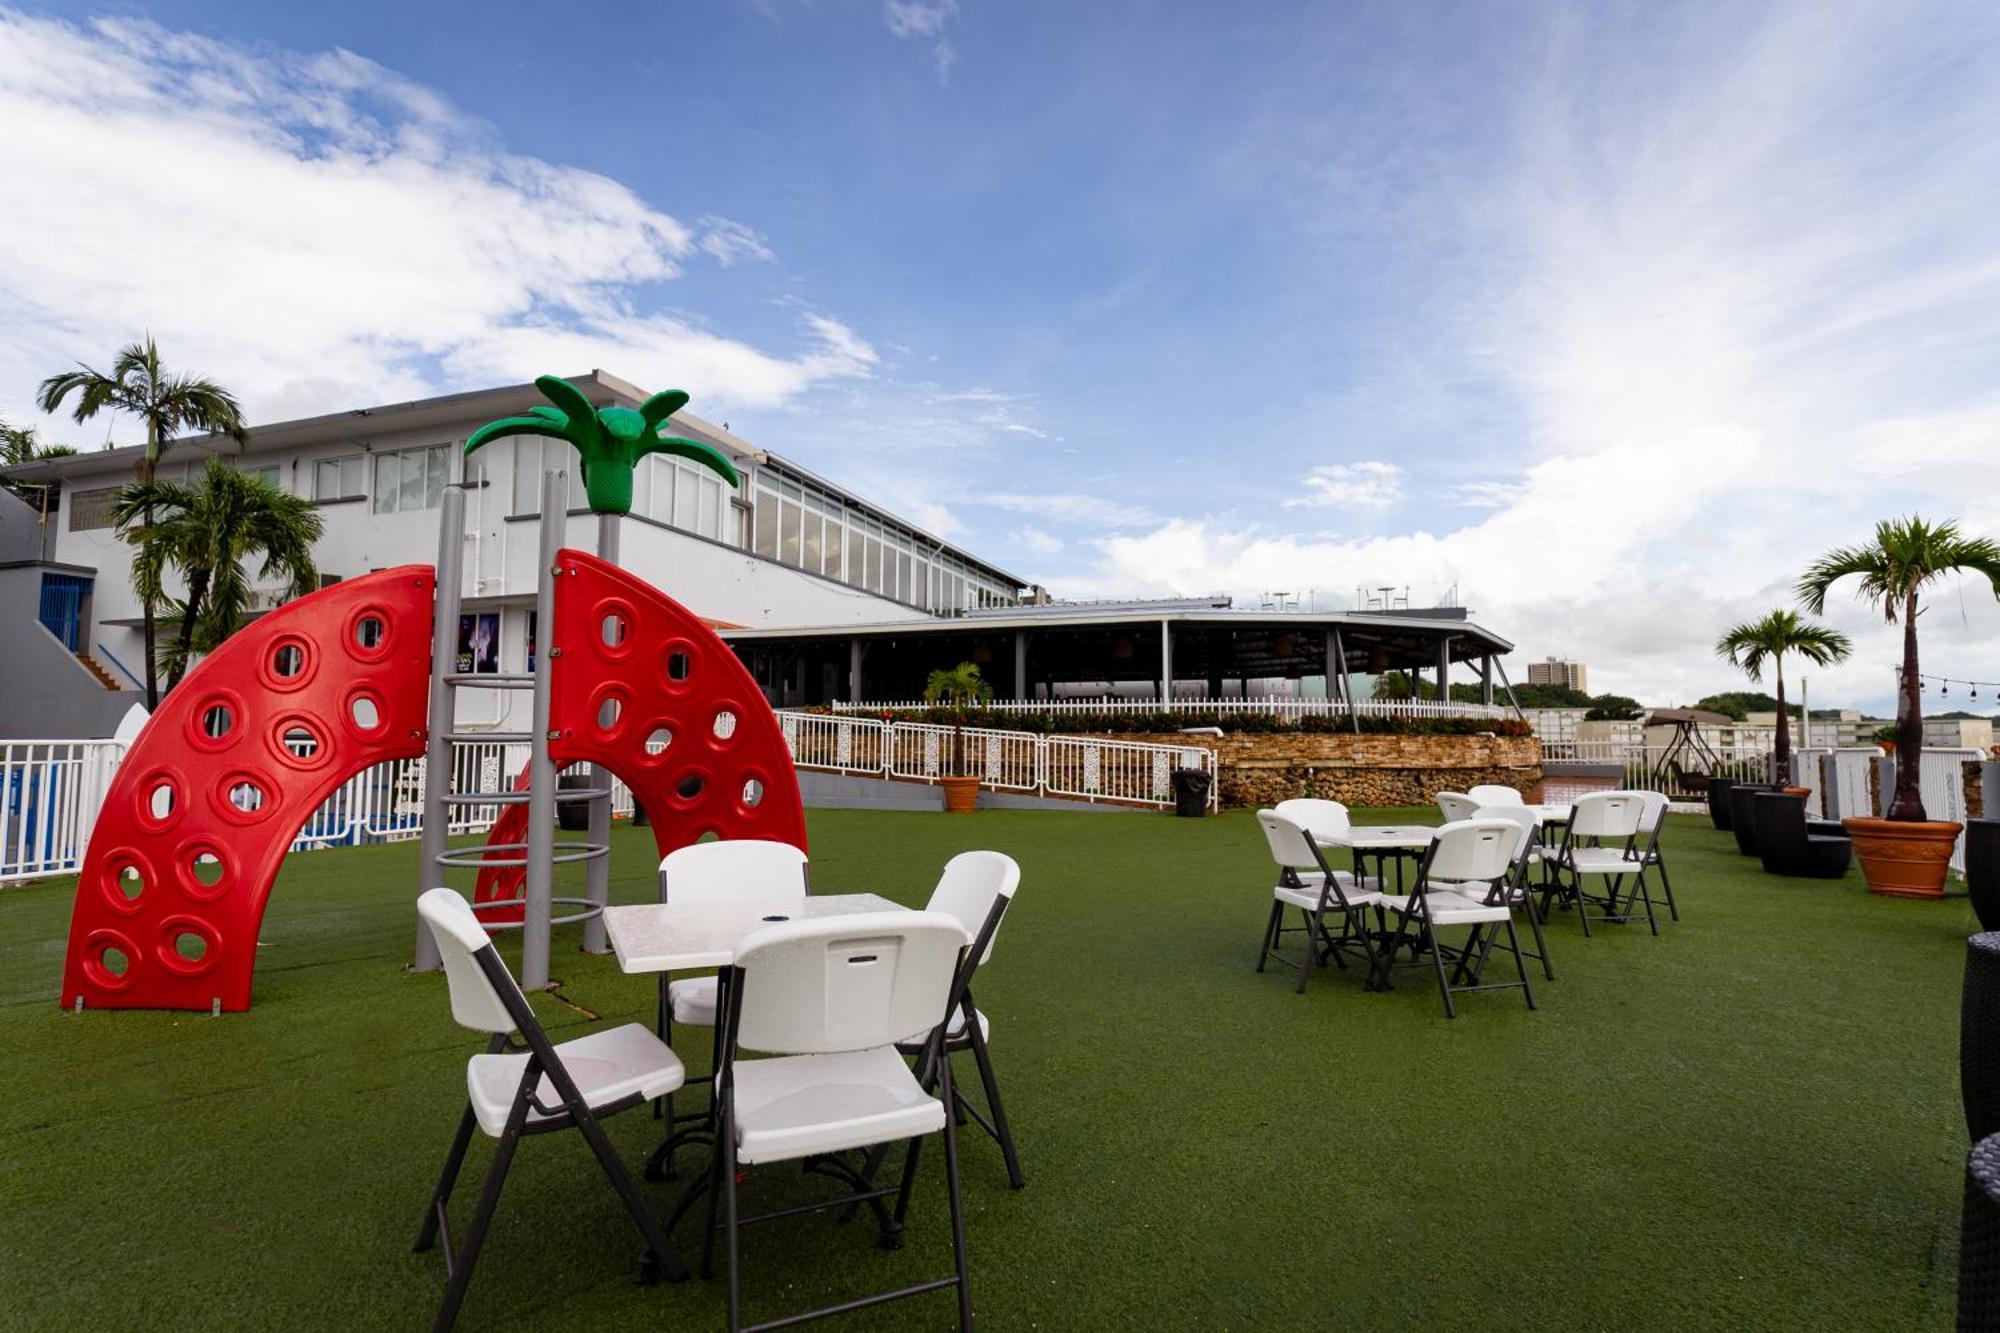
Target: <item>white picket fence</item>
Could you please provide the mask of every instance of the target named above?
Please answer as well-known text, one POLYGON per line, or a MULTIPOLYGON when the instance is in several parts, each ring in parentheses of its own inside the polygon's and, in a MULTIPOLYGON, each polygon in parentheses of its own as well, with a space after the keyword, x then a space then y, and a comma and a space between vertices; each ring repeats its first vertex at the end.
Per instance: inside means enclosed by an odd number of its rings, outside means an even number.
MULTIPOLYGON (((1174 804, 1170 775, 1174 768, 1195 768, 1211 774, 1208 802, 1212 809, 1220 802, 1216 752, 1198 744, 1179 745, 968 727, 963 730, 964 767, 990 789, 1054 797, 1164 807, 1174 804)), ((801 769, 934 783, 952 770, 953 727, 943 725, 886 721, 878 717, 782 710, 777 715, 796 766, 801 769)))
MULTIPOLYGON (((1163 705, 1155 699, 1105 696, 1091 699, 1027 700, 993 700, 979 706, 982 710, 997 713, 1028 713, 1066 715, 1148 712, 1199 714, 1267 715, 1290 719, 1350 715, 1405 719, 1428 718, 1503 718, 1511 712, 1506 706, 1420 700, 1359 699, 1352 707, 1338 700, 1276 696, 1223 699, 1175 699, 1163 705)), ((838 715, 861 715, 924 710, 936 706, 920 699, 895 701, 837 702, 827 705, 838 715)))

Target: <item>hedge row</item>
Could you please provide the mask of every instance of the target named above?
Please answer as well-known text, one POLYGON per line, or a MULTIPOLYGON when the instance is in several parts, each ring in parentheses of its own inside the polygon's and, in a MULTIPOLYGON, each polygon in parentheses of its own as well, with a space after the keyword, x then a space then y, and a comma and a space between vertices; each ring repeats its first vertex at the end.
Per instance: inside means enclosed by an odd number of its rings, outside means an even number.
MULTIPOLYGON (((1085 713, 970 709, 939 707, 841 714, 896 721, 979 727, 1047 734, 1112 734, 1173 732, 1189 728, 1216 727, 1226 733, 1261 734, 1352 733, 1355 721, 1343 715, 1310 715, 1291 719, 1264 713, 1184 711, 1168 714, 1147 710, 1123 710, 1085 713)), ((1462 736, 1488 734, 1509 737, 1532 736, 1531 726, 1521 719, 1363 717, 1358 720, 1361 734, 1462 736)), ((806 711, 830 715, 832 710, 822 707, 806 711)))

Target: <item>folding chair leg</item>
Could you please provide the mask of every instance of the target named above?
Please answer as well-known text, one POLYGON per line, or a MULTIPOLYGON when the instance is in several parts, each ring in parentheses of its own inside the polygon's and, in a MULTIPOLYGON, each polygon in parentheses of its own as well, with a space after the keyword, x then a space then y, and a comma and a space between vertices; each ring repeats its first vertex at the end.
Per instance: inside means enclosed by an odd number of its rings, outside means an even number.
POLYGON ((1583 877, 1581 873, 1573 871, 1572 876, 1577 914, 1586 939, 1592 935, 1586 898, 1584 894, 1583 877))
POLYGON ((1527 1004, 1531 1011, 1537 1008, 1517 933, 1510 914, 1506 924, 1509 942, 1516 961, 1517 971, 1527 1004))
POLYGON ((525 1121, 526 1103, 519 1100, 498 1143, 475 1213, 457 1254, 453 1256, 444 1299, 433 1326, 435 1333, 447 1333, 454 1325, 472 1276, 487 1231, 497 1206, 503 1185, 520 1138, 520 1124, 525 1121))
POLYGON ((1322 913, 1313 911, 1306 913, 1308 923, 1305 948, 1300 964, 1298 982, 1294 993, 1301 993, 1305 990, 1313 969, 1317 966, 1319 940, 1322 930, 1322 913))
MULTIPOLYGON (((1453 967, 1452 974, 1453 985, 1458 985, 1479 980, 1477 974, 1472 971, 1471 962, 1474 953, 1479 947, 1485 934, 1484 923, 1476 923, 1472 927, 1458 958, 1453 967)), ((1482 971, 1484 963, 1482 959, 1480 965, 1482 971)))
POLYGON ((1455 1007, 1452 997, 1452 988, 1445 971, 1442 954, 1434 929, 1431 933, 1432 947, 1431 951, 1435 971, 1446 1013, 1448 1018, 1455 1018, 1455 1007))
POLYGON ((1636 877, 1636 894, 1645 906, 1646 916, 1651 934, 1656 937, 1659 935, 1658 923, 1654 913, 1653 904, 1643 867, 1636 877))
POLYGON ((1541 917, 1535 907, 1533 894, 1526 895, 1527 913, 1531 929, 1536 945, 1536 951, 1547 979, 1553 981, 1555 977, 1541 917))
POLYGON ((921 1136, 909 1140, 893 1213, 893 1220, 899 1234, 904 1223, 915 1182, 918 1160, 923 1140, 921 1136))
MULTIPOLYGON (((957 1148, 956 1129, 948 1115, 944 1127, 944 1150, 958 1302, 960 1333, 972 1333, 973 1321, 966 1256, 966 1240, 957 1148)), ((951 1070, 948 1059, 942 1066, 942 1089, 947 1102, 954 1096, 951 1070)))
POLYGON ((645 1200, 593 1114, 586 1107, 579 1113, 573 1111, 577 1126, 598 1159, 602 1168, 647 1242, 650 1258, 642 1267, 642 1277, 664 1276, 671 1281, 683 1281, 688 1275, 674 1247, 663 1231, 659 1221, 645 1200))
MULTIPOLYGON (((713 1251, 718 1219, 717 1214, 723 1187, 725 1137, 720 1132, 712 1150, 709 1168, 711 1176, 708 1197, 700 1273, 705 1280, 713 1277, 713 1251)), ((732 1161, 727 1173, 733 1179, 733 1144, 728 1155, 732 1161)), ((733 1128, 726 1132, 733 1138, 733 1128)))
POLYGON ((1266 964, 1275 945, 1281 924, 1284 904, 1274 898, 1272 910, 1267 922, 1256 972, 1263 973, 1266 969, 1266 964))
POLYGON ((740 1306, 740 1248, 737 1176, 731 1117, 724 1115, 717 1156, 722 1168, 722 1190, 726 1218, 727 1316, 730 1333, 740 1333, 742 1326, 740 1306))
POLYGON ((469 1102, 462 1116, 443 1168, 420 1227, 413 1251, 422 1252, 430 1249, 436 1240, 440 1229, 440 1213, 447 1207, 476 1125, 474 1112, 469 1102))
POLYGON ((1654 861, 1654 866, 1658 871, 1662 887, 1670 914, 1671 920, 1675 922, 1679 921, 1677 906, 1666 867, 1663 860, 1654 861))
POLYGON ((978 1022, 968 1024, 969 1041, 979 1068, 985 1096, 1006 1165, 1011 1187, 1018 1190, 1024 1187, 1025 1181, 984 1035, 980 1032, 978 1022))

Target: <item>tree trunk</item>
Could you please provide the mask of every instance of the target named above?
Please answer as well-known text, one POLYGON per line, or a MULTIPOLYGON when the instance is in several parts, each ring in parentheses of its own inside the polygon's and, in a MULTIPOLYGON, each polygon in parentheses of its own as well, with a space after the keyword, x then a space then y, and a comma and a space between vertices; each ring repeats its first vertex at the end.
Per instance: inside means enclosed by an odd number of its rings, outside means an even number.
POLYGON ((1903 615, 1904 649, 1899 691, 1895 763, 1896 779, 1894 798, 1886 817, 1892 820, 1923 821, 1926 817, 1920 793, 1920 784, 1923 735, 1921 711, 1917 627, 1917 598, 1913 592, 1907 597, 1903 615))
MULTIPOLYGON (((156 654, 157 650, 154 606, 149 599, 142 603, 142 628, 145 688, 148 712, 157 711, 159 698, 156 654)), ((157 422, 149 420, 147 451, 137 467, 138 480, 143 484, 149 484, 155 479, 155 460, 158 432, 157 422)), ((141 517, 142 532, 150 530, 154 523, 150 505, 141 517)))
POLYGON ((1776 727, 1774 741, 1774 781, 1780 786, 1792 785, 1790 734, 1781 653, 1774 656, 1775 691, 1777 702, 1776 727))
POLYGON ((193 646, 196 625, 209 581, 207 571, 197 571, 189 577, 189 591, 177 637, 179 650, 176 663, 170 674, 164 693, 169 693, 179 685, 185 674, 193 646))

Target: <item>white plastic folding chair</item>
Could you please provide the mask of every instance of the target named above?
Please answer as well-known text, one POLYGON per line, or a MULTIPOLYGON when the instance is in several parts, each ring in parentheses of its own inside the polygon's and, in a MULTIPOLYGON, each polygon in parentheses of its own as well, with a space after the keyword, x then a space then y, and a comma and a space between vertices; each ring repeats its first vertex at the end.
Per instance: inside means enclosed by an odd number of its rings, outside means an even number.
POLYGON ((1648 861, 1640 840, 1647 793, 1631 791, 1589 793, 1573 802, 1572 816, 1553 861, 1554 881, 1543 893, 1544 912, 1552 896, 1574 904, 1587 938, 1591 933, 1590 904, 1600 906, 1599 921, 1620 922, 1645 919, 1653 935, 1659 934, 1647 880, 1648 861), (1585 885, 1590 878, 1604 881, 1602 893, 1591 893, 1585 885), (1624 891, 1627 879, 1633 881, 1629 892, 1624 891), (1644 912, 1633 911, 1635 900, 1644 912))
POLYGON ((649 1246, 640 1271, 644 1278, 687 1276, 677 1253, 600 1126, 601 1119, 671 1092, 684 1083, 684 1066, 674 1052, 642 1024, 623 1025, 552 1045, 465 898, 449 888, 432 888, 418 899, 419 914, 437 942, 446 974, 453 1017, 461 1025, 491 1035, 486 1053, 471 1056, 467 1069, 468 1101, 413 1247, 423 1252, 442 1238, 447 1276, 446 1295, 433 1327, 448 1330, 456 1320, 516 1150, 523 1137, 574 1128, 581 1132, 649 1246), (470 1227, 455 1247, 449 1227, 449 1201, 475 1128, 498 1141, 470 1227), (523 1046, 510 1048, 509 1036, 518 1033, 523 1046))
MULTIPOLYGON (((773 840, 737 839, 690 844, 668 853, 659 866, 660 901, 679 904, 755 900, 791 901, 805 897, 810 891, 807 853, 792 844, 773 840)), ((671 1044, 674 1025, 715 1028, 719 982, 714 975, 672 979, 660 974, 658 1032, 671 1044)), ((679 1132, 671 1096, 659 1108, 668 1123, 668 1135, 645 1167, 648 1179, 671 1178, 673 1154, 685 1136, 679 1132)), ((699 1126, 707 1126, 709 1113, 684 1118, 699 1126)), ((689 1083, 708 1083, 713 1076, 696 1076, 689 1083)), ((713 1038, 719 1054, 720 1036, 713 1038)))
POLYGON ((1345 968, 1344 951, 1360 945, 1370 977, 1374 974, 1376 957, 1367 909, 1381 901, 1379 881, 1332 868, 1311 832, 1273 810, 1260 810, 1256 816, 1279 874, 1256 969, 1261 974, 1271 956, 1298 968, 1297 992, 1304 992, 1312 970, 1330 957, 1338 967, 1345 968), (1302 930, 1305 934, 1305 953, 1295 962, 1277 950, 1284 934, 1302 930), (1282 921, 1287 907, 1300 911, 1302 925, 1286 928, 1282 921), (1341 929, 1337 935, 1328 929, 1328 917, 1338 917, 1341 929))
POLYGON ((1644 806, 1637 845, 1647 866, 1657 873, 1669 911, 1671 920, 1678 922, 1678 910, 1661 847, 1665 816, 1671 800, 1666 793, 1648 790, 1640 793, 1644 802, 1644 806))
POLYGON ((1344 833, 1352 827, 1349 808, 1341 802, 1323 798, 1291 798, 1278 802, 1272 809, 1280 816, 1322 837, 1331 834, 1344 833))
POLYGON ((1435 795, 1434 799, 1446 823, 1457 822, 1474 817, 1481 805, 1468 794, 1446 791, 1441 791, 1435 795))
POLYGON ((954 1118, 947 1111, 955 1096, 949 1060, 937 1059, 938 1096, 926 1091, 896 1045, 907 1033, 931 1026, 933 1044, 941 1042, 948 1005, 970 942, 960 922, 948 912, 867 913, 778 924, 750 935, 736 952, 717 1088, 721 1122, 711 1170, 698 1186, 710 1194, 702 1268, 710 1269, 719 1202, 726 1239, 729 1329, 742 1331, 740 1228, 749 1222, 865 1202, 876 1212, 885 1248, 899 1248, 924 1137, 943 1132, 955 1274, 760 1322, 751 1329, 773 1328, 955 1286, 961 1330, 973 1327, 954 1118), (850 1193, 747 1218, 739 1216, 739 1169, 790 1161, 847 1183, 850 1193), (908 1142, 899 1184, 879 1188, 845 1165, 837 1155, 899 1141, 908 1142), (742 1058, 745 1049, 768 1053, 762 1058, 742 1058), (883 1201, 894 1196, 893 1215, 883 1201))
POLYGON ((1521 793, 1513 787, 1495 784, 1479 784, 1469 788, 1467 795, 1478 807, 1509 805, 1524 805, 1525 801, 1521 793))
POLYGON ((1396 918, 1393 934, 1382 956, 1379 983, 1386 986, 1395 956, 1407 939, 1415 945, 1426 941, 1447 1017, 1456 1017, 1455 993, 1520 988, 1531 1011, 1536 1005, 1504 884, 1517 869, 1521 827, 1511 820, 1477 819, 1442 825, 1424 854, 1413 892, 1406 896, 1384 895, 1383 906, 1396 918), (1485 966, 1503 929, 1509 951, 1515 956, 1517 982, 1485 982, 1485 966), (1468 926, 1466 942, 1454 950, 1437 933, 1443 927, 1468 926), (1445 970, 1448 957, 1454 964, 1452 976, 1445 970))
POLYGON ((1533 892, 1533 872, 1543 861, 1539 822, 1534 812, 1519 804, 1478 808, 1473 818, 1505 820, 1516 825, 1521 831, 1513 874, 1505 881, 1505 900, 1509 906, 1525 909, 1535 941, 1535 956, 1543 967, 1546 979, 1554 980, 1555 976, 1546 941, 1539 907, 1533 892))

